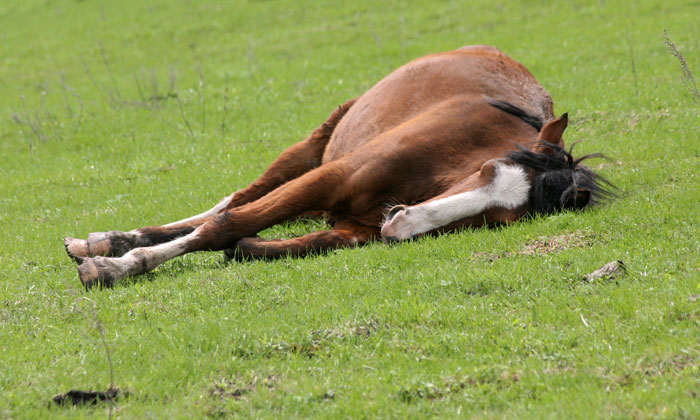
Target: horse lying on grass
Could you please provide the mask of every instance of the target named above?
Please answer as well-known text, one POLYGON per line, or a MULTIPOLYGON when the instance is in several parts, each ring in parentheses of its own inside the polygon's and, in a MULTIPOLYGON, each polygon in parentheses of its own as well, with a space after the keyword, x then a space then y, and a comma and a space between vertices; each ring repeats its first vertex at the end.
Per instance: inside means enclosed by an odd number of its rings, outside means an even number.
POLYGON ((191 252, 225 250, 226 256, 241 258, 271 258, 360 245, 380 237, 387 242, 405 240, 428 232, 449 231, 466 226, 491 226, 512 222, 528 214, 547 213, 563 209, 581 209, 607 196, 609 183, 580 163, 586 157, 575 159, 565 150, 562 135, 567 125, 567 113, 555 119, 551 97, 526 68, 491 46, 470 46, 417 59, 393 72, 361 96, 342 105, 306 139, 285 150, 257 181, 225 198, 209 211, 177 222, 157 227, 145 227, 127 232, 115 231, 89 234, 87 240, 65 238, 66 252, 78 262, 81 282, 88 288, 95 284, 112 285, 127 276, 142 274, 170 259, 191 252), (312 211, 324 211, 332 228, 289 240, 265 240, 255 235, 263 229, 312 211))

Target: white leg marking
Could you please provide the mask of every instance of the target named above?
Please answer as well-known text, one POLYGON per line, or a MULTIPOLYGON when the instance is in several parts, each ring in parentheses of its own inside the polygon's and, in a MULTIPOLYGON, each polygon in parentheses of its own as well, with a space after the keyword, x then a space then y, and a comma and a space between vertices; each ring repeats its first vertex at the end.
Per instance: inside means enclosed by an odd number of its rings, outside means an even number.
POLYGON ((124 275, 137 275, 152 270, 164 262, 184 254, 188 243, 198 237, 198 230, 169 242, 149 247, 137 248, 118 258, 111 258, 110 261, 116 266, 123 271, 124 275))
POLYGON ((500 164, 496 168, 496 175, 491 184, 478 189, 458 194, 442 199, 411 207, 400 211, 382 227, 382 235, 390 231, 392 236, 399 240, 407 239, 415 235, 430 231, 468 217, 477 215, 492 207, 503 207, 509 209, 513 209, 527 202, 530 184, 524 171, 520 166, 500 164))
POLYGON ((209 210, 200 214, 178 221, 164 225, 164 227, 168 227, 180 224, 192 222, 202 220, 212 216, 216 215, 223 210, 229 205, 233 198, 235 193, 223 199, 215 206, 209 210))

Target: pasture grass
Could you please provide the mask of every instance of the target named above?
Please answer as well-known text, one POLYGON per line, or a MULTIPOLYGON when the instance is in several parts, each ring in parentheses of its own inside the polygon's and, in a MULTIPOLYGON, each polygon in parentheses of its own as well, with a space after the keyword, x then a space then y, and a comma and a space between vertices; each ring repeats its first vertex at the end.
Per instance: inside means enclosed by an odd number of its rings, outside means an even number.
MULTIPOLYGON (((0 418, 92 418, 186 418, 221 417, 291 418, 306 417, 337 418, 696 418, 700 417, 700 234, 700 109, 678 60, 664 42, 664 28, 696 77, 700 74, 699 2, 682 0, 541 2, 512 0, 320 3, 295 1, 208 2, 123 0, 119 2, 12 0, 0 4, 0 318, 0 418), (494 230, 473 230, 389 246, 378 243, 310 258, 226 264, 220 252, 188 255, 108 290, 83 291, 61 241, 65 235, 84 237, 90 232, 166 223, 206 210, 221 197, 252 182, 282 150, 306 136, 339 104, 360 94, 401 64, 423 55, 475 43, 493 44, 527 66, 553 96, 557 113, 570 112, 567 142, 583 140, 576 153, 604 152, 613 159, 591 164, 621 188, 617 199, 589 211, 541 217, 494 230), (50 407, 50 398, 69 389, 106 390, 110 385, 110 368, 97 324, 101 325, 111 355, 115 386, 130 394, 114 403, 87 407, 50 407), (623 260, 628 270, 620 277, 585 283, 582 276, 613 260, 623 260)), ((271 228, 264 236, 294 236, 321 228, 315 221, 271 228)))

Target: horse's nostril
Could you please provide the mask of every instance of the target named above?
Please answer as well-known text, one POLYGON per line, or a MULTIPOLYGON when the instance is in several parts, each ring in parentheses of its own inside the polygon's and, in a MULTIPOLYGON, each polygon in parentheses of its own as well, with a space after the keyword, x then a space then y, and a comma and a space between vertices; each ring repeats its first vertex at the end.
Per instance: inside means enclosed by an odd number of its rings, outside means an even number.
POLYGON ((397 205, 392 208, 387 215, 387 220, 391 220, 398 212, 405 209, 407 207, 403 205, 397 205))
POLYGON ((386 241, 384 242, 388 244, 394 243, 399 241, 397 237, 391 236, 386 236, 382 238, 386 241))

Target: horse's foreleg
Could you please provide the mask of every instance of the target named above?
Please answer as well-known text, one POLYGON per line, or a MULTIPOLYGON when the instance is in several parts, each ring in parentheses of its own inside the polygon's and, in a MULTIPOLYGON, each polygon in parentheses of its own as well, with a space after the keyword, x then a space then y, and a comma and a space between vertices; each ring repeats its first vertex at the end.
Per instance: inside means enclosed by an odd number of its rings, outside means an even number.
POLYGON ((66 237, 63 242, 70 257, 79 261, 84 258, 98 256, 118 257, 135 248, 151 246, 170 241, 176 238, 190 233, 208 219, 226 210, 238 207, 259 199, 283 184, 300 176, 319 166, 326 146, 336 126, 356 100, 351 100, 337 108, 322 125, 316 128, 308 138, 294 145, 281 154, 263 174, 260 178, 247 187, 224 198, 215 206, 209 210, 194 216, 162 226, 145 227, 127 232, 116 231, 91 233, 86 240, 66 237))
POLYGON ((244 238, 238 241, 235 247, 225 250, 226 257, 237 260, 254 259, 273 259, 287 256, 302 257, 310 253, 315 253, 347 247, 353 247, 367 243, 379 236, 379 228, 346 222, 340 222, 331 230, 315 232, 301 237, 285 240, 265 240, 261 238, 253 237, 244 238))
POLYGON ((79 262, 84 258, 100 256, 118 257, 135 248, 144 247, 167 242, 190 233, 203 223, 201 219, 177 225, 168 225, 160 227, 145 227, 127 232, 115 231, 89 233, 87 240, 78 239, 70 237, 64 238, 64 245, 69 256, 79 262))

